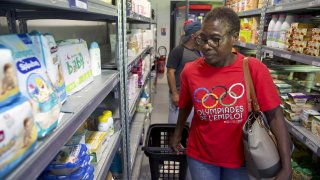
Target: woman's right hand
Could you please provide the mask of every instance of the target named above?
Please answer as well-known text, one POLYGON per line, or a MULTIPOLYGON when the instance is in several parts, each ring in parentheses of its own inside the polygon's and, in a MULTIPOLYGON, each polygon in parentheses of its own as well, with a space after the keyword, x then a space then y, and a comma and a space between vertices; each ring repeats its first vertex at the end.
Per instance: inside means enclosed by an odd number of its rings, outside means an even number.
POLYGON ((180 150, 179 149, 183 148, 182 144, 181 146, 181 137, 177 137, 176 135, 173 135, 170 141, 170 145, 171 147, 178 155, 182 153, 178 151, 180 150))

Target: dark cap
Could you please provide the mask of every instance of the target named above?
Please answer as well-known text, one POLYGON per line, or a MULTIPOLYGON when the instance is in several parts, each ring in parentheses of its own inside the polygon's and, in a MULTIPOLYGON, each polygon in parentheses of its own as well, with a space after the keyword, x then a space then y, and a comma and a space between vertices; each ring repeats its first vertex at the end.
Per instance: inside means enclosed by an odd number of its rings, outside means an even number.
POLYGON ((192 22, 188 24, 184 27, 185 35, 183 39, 183 43, 187 42, 190 39, 191 35, 192 34, 200 30, 201 30, 201 23, 199 22, 192 22))

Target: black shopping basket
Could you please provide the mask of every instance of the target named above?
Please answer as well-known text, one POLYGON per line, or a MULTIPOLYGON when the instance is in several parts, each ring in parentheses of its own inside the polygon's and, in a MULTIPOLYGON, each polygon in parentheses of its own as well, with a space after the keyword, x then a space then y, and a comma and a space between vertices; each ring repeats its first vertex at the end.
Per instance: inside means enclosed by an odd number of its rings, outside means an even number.
MULTIPOLYGON (((145 145, 143 149, 145 154, 149 157, 150 168, 152 180, 185 180, 188 166, 187 163, 186 154, 184 153, 177 155, 171 148, 169 144, 171 138, 174 132, 176 124, 154 124, 149 127, 147 134, 145 145)), ((181 144, 186 147, 188 136, 189 131, 189 127, 185 125, 182 135, 181 144)))

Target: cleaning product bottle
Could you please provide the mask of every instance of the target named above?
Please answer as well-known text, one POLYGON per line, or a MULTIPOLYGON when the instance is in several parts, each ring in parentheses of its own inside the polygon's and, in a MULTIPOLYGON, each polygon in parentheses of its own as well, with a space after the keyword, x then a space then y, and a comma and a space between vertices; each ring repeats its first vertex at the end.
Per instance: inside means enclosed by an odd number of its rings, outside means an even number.
POLYGON ((286 44, 286 39, 287 41, 286 34, 287 30, 289 29, 291 25, 294 21, 295 17, 293 14, 287 14, 286 18, 282 25, 281 24, 280 33, 280 38, 278 42, 279 48, 280 49, 287 49, 285 48, 286 44))
POLYGON ((286 17, 286 15, 284 14, 280 14, 279 18, 274 27, 273 31, 273 35, 272 40, 271 47, 276 48, 280 47, 278 46, 278 42, 280 38, 280 30, 281 26, 283 23, 286 17))
POLYGON ((110 136, 111 135, 114 133, 114 121, 112 115, 112 111, 108 110, 107 110, 103 112, 103 116, 105 116, 108 120, 108 128, 107 133, 108 131, 110 136))
POLYGON ((94 42, 93 41, 90 45, 90 47, 89 51, 91 60, 92 68, 92 74, 93 76, 97 76, 101 74, 101 56, 99 47, 98 43, 94 42))
POLYGON ((272 16, 272 20, 270 22, 268 26, 267 39, 267 46, 270 47, 271 47, 273 34, 274 28, 276 23, 278 19, 278 15, 277 14, 273 14, 272 16))

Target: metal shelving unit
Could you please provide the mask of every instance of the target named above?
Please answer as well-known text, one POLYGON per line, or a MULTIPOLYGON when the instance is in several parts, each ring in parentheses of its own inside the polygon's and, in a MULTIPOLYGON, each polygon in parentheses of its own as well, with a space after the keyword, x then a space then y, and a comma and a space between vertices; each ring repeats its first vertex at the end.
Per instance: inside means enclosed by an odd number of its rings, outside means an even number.
POLYGON ((94 178, 97 180, 104 179, 106 176, 108 172, 112 162, 114 156, 119 148, 121 143, 120 144, 121 132, 123 130, 116 132, 110 139, 106 148, 103 152, 102 154, 103 154, 101 158, 101 162, 99 162, 97 166, 95 166, 94 178))
MULTIPOLYGON (((260 15, 259 40, 259 44, 255 45, 244 43, 236 42, 236 46, 244 47, 250 49, 257 49, 257 58, 260 59, 267 56, 271 57, 275 56, 283 58, 288 59, 301 63, 320 67, 320 57, 311 56, 303 54, 300 54, 274 48, 268 47, 263 44, 263 34, 266 23, 266 15, 269 15, 275 13, 289 12, 293 13, 298 12, 311 12, 317 11, 320 7, 320 0, 297 0, 299 1, 283 4, 269 6, 267 1, 264 5, 260 10, 256 9, 250 11, 238 13, 239 16, 242 17, 256 15, 260 15)), ((315 136, 307 129, 300 125, 293 124, 292 122, 286 121, 288 126, 289 132, 303 143, 308 147, 318 156, 320 156, 320 138, 315 136)))
POLYGON ((257 45, 249 43, 248 43, 237 41, 235 45, 241 47, 254 50, 257 50, 257 45))
POLYGON ((135 56, 128 57, 128 70, 130 71, 133 65, 134 66, 136 64, 139 59, 144 59, 144 56, 145 58, 148 54, 151 48, 149 47, 146 48, 142 50, 142 51, 138 53, 138 55, 134 57, 135 56))
POLYGON ((130 129, 130 149, 131 159, 130 157, 131 166, 130 164, 131 171, 132 173, 133 165, 134 165, 138 149, 142 133, 143 128, 146 115, 145 113, 136 113, 130 129))
POLYGON ((128 18, 128 22, 132 23, 147 24, 151 23, 151 19, 140 15, 136 13, 131 11, 132 10, 128 10, 127 16, 128 18))
POLYGON ((303 54, 294 53, 289 51, 272 48, 265 46, 263 46, 262 51, 267 55, 273 57, 271 56, 276 56, 288 59, 302 63, 310 65, 319 66, 320 66, 320 58, 315 56, 311 56, 303 54))
POLYGON ((115 71, 103 71, 102 75, 95 78, 95 80, 85 88, 77 93, 69 97, 65 103, 62 108, 66 112, 70 112, 65 114, 62 118, 58 127, 49 135, 40 141, 37 146, 34 152, 17 167, 12 173, 7 176, 7 179, 37 179, 37 178, 51 161, 59 151, 60 149, 74 133, 80 126, 90 115, 102 101, 111 91, 119 82, 119 73, 115 71))
POLYGON ((290 133, 296 137, 300 141, 304 144, 310 149, 318 156, 320 156, 320 138, 312 134, 310 130, 308 130, 303 126, 300 124, 295 124, 287 120, 286 119, 287 126, 290 133))
POLYGON ((238 16, 241 17, 256 16, 260 15, 261 13, 261 9, 254 9, 252 10, 241 12, 238 13, 238 16))

